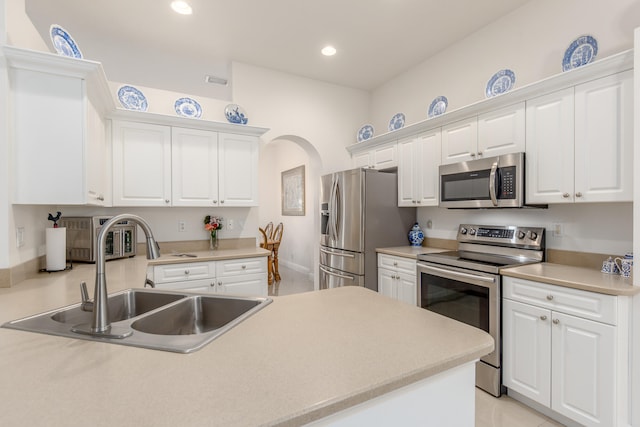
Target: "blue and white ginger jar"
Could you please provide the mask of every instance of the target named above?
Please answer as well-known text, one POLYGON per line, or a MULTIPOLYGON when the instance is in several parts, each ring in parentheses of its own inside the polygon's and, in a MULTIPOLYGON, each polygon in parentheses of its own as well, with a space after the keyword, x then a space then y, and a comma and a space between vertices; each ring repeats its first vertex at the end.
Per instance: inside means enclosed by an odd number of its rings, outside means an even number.
POLYGON ((417 247, 421 246, 424 239, 424 234, 418 223, 416 222, 409 232, 408 234, 408 238, 411 246, 413 246, 417 247))

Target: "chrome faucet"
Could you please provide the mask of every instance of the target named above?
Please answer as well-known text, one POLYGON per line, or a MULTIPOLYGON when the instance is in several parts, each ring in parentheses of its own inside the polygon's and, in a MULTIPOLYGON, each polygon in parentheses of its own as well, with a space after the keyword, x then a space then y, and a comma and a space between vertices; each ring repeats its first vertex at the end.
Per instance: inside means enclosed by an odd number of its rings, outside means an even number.
MULTIPOLYGON (((97 247, 96 274, 93 307, 93 318, 91 324, 83 324, 77 325, 72 328, 73 332, 109 338, 124 338, 132 334, 132 329, 112 326, 109 321, 107 301, 108 301, 105 268, 105 246, 107 234, 112 227, 119 222, 125 220, 131 221, 139 225, 145 233, 146 239, 146 247, 147 259, 157 259, 160 255, 160 249, 147 222, 142 218, 136 215, 130 214, 121 214, 110 218, 101 228, 97 238, 97 247)), ((83 293, 83 307, 91 307, 84 298, 88 298, 85 286, 83 293)))

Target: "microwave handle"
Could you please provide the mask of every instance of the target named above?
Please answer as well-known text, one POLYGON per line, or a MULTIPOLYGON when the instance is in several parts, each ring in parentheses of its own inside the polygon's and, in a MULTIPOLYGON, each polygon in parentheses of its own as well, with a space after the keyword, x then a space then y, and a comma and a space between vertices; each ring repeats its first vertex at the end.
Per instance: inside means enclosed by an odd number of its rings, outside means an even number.
POLYGON ((492 164, 490 173, 489 186, 489 192, 492 203, 494 206, 498 206, 498 203, 496 195, 496 177, 498 165, 497 161, 492 164))

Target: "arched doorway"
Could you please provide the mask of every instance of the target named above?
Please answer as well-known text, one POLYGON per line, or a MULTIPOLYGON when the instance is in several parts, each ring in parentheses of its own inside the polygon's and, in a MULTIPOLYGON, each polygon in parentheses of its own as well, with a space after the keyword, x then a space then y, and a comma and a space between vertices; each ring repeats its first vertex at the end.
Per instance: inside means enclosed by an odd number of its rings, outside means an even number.
POLYGON ((258 217, 259 223, 263 226, 270 221, 277 223, 282 222, 284 226, 283 240, 279 253, 279 260, 280 264, 305 274, 313 278, 315 289, 318 289, 318 275, 317 262, 319 254, 319 231, 320 227, 319 208, 319 181, 322 164, 320 156, 315 147, 307 140, 301 137, 293 135, 281 135, 265 143, 261 146, 259 170, 260 181, 259 186, 260 208, 258 217), (282 172, 301 166, 305 165, 305 212, 303 216, 286 216, 282 214, 282 199, 281 176, 282 172))

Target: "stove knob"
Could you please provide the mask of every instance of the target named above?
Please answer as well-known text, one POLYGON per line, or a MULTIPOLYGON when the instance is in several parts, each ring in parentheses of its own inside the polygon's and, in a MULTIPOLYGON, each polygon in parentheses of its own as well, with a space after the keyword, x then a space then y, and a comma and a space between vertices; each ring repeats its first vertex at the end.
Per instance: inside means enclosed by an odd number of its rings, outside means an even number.
POLYGON ((472 227, 469 231, 470 236, 471 235, 475 235, 476 234, 476 230, 473 228, 472 227))
POLYGON ((532 240, 536 240, 538 236, 536 232, 530 231, 529 232, 529 238, 532 240))
POLYGON ((460 234, 464 234, 463 235, 467 234, 467 229, 463 227, 460 230, 460 234))
POLYGON ((522 231, 519 231, 518 234, 518 239, 524 239, 526 234, 522 231))

